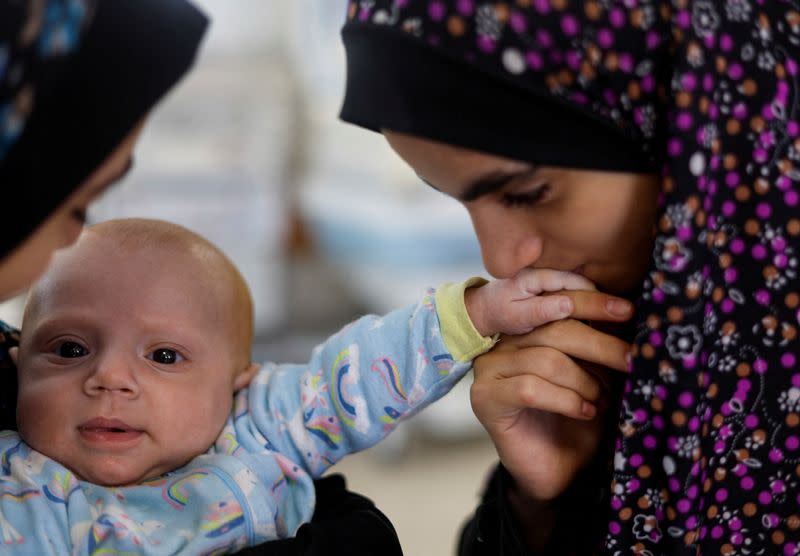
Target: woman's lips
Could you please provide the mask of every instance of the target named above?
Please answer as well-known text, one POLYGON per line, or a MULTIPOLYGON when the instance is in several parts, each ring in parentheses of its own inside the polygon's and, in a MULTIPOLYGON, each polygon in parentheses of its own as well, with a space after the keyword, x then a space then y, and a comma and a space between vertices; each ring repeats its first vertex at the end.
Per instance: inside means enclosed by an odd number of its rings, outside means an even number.
POLYGON ((143 434, 142 430, 137 429, 118 419, 98 418, 94 418, 79 425, 78 430, 81 437, 87 441, 99 443, 127 443, 136 440, 143 434))

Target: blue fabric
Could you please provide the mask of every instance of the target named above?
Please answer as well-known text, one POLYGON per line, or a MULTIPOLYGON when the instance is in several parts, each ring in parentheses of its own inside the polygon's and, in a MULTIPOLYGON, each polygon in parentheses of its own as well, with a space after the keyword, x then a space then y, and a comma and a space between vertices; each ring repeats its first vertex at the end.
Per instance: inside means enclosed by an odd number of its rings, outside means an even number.
POLYGON ((368 448, 386 436, 398 423, 447 393, 470 368, 470 363, 455 363, 443 341, 432 290, 417 304, 380 317, 370 315, 354 322, 316 348, 308 364, 264 364, 248 388, 236 394, 233 411, 213 448, 181 469, 133 487, 105 488, 78 480, 68 469, 27 447, 13 431, 0 435, 0 553, 51 555, 100 553, 207 554, 226 548, 232 549, 294 535, 299 526, 311 519, 315 502, 313 480, 345 455, 368 448))

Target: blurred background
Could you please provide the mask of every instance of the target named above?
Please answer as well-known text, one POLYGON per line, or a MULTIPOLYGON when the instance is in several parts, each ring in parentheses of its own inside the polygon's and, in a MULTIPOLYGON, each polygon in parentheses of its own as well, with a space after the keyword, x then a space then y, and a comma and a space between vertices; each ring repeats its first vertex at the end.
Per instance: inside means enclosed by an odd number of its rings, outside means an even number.
MULTIPOLYGON (((337 117, 344 86, 345 66, 338 32, 344 20, 346 0, 196 0, 214 21, 194 70, 153 114, 137 149, 133 172, 98 203, 90 213, 90 221, 126 216, 144 216, 171 220, 203 234, 225 250, 242 271, 253 293, 256 311, 255 360, 306 362, 314 345, 354 318, 367 313, 380 313, 419 300, 427 287, 485 273, 467 214, 459 204, 423 185, 377 135, 342 123, 337 117)), ((496 455, 468 407, 469 377, 446 398, 404 425, 385 442, 368 452, 347 458, 332 470, 345 473, 351 488, 373 499, 395 524, 406 554, 417 556, 453 554, 459 526, 475 506, 483 479, 496 455)), ((0 306, 0 319, 19 325, 22 298, 0 306)))

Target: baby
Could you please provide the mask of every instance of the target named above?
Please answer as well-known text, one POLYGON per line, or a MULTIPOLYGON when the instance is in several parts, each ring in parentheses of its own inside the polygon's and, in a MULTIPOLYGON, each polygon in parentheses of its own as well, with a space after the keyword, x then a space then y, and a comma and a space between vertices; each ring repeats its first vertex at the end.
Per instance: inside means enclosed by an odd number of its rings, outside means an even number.
POLYGON ((253 313, 248 287, 235 267, 215 246, 188 230, 166 222, 132 219, 105 222, 86 229, 74 247, 58 252, 44 278, 32 289, 25 312, 19 347, 9 351, 19 370, 18 431, 0 433, 0 529, 5 543, 26 554, 160 553, 217 553, 292 535, 312 516, 315 500, 312 480, 345 455, 367 448, 384 438, 398 423, 444 395, 469 370, 471 359, 493 347, 495 334, 520 334, 571 312, 563 297, 538 295, 546 291, 594 288, 580 275, 546 270, 527 271, 512 279, 488 283, 475 279, 429 292, 420 303, 380 317, 369 316, 356 320, 315 349, 308 364, 256 364, 250 361, 253 313))

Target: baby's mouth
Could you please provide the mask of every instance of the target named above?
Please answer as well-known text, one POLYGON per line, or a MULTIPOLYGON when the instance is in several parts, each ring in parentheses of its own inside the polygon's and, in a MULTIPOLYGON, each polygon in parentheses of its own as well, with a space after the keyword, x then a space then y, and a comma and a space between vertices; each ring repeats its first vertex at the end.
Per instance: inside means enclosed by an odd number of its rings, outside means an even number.
POLYGON ((85 439, 92 442, 108 443, 109 442, 125 442, 137 439, 142 435, 143 431, 135 428, 118 419, 95 418, 78 425, 79 434, 85 439))

